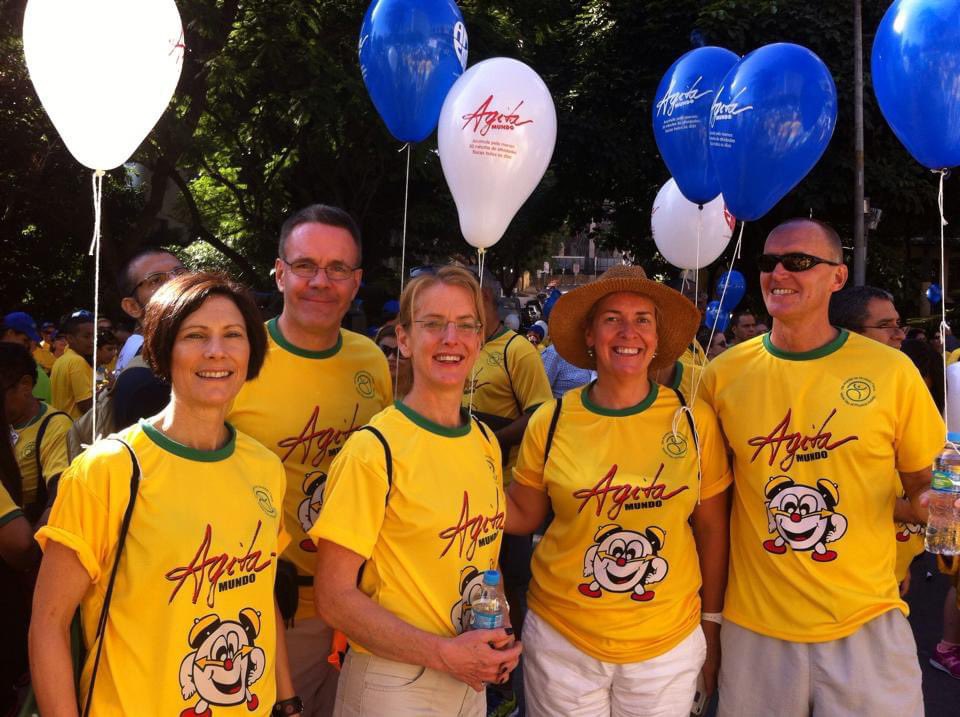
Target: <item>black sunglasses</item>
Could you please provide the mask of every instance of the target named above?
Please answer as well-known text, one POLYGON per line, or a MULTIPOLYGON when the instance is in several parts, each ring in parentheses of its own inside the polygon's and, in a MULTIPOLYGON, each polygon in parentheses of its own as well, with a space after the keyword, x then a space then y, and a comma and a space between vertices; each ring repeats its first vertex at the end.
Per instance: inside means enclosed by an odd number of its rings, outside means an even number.
POLYGON ((794 252, 780 255, 774 254, 761 254, 757 262, 760 272, 767 273, 773 272, 778 264, 782 264, 785 270, 792 273, 803 272, 808 270, 819 264, 825 264, 833 266, 840 266, 841 262, 832 261, 803 253, 794 252))
POLYGON ((387 358, 391 358, 395 356, 399 356, 399 351, 397 347, 392 347, 385 344, 380 346, 381 350, 387 358))

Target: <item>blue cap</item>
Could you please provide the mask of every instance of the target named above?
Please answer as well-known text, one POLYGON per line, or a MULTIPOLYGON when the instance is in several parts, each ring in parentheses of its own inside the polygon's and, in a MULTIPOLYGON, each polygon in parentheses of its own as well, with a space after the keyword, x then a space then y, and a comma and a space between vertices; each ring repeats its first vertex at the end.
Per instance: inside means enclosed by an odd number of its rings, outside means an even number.
POLYGON ((7 328, 16 332, 25 334, 32 340, 37 342, 41 341, 36 324, 31 316, 24 312, 13 312, 6 315, 3 319, 3 325, 7 328))
POLYGON ((500 573, 496 570, 488 570, 484 572, 483 584, 489 586, 497 586, 500 582, 500 573))
POLYGON ((947 440, 951 442, 956 444, 960 444, 960 432, 948 432, 947 436, 947 440))

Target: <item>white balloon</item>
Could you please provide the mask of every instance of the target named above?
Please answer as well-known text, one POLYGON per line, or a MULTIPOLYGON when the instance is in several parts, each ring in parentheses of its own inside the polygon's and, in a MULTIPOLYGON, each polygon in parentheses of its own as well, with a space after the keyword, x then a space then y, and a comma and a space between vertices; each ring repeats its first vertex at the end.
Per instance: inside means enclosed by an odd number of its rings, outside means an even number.
POLYGON ((177 85, 183 61, 184 43, 181 20, 174 0, 29 0, 25 12, 23 32, 24 51, 30 78, 48 115, 74 158, 91 169, 107 170, 121 165, 133 154, 164 112, 177 85))
POLYGON ((475 65, 458 78, 450 90, 441 109, 438 128, 438 149, 445 178, 457 206, 462 235, 471 246, 485 249, 499 241, 514 216, 539 183, 551 160, 556 139, 556 112, 549 90, 536 72, 522 62, 507 58, 492 58, 475 65))
POLYGON ((654 202, 651 217, 653 237, 659 251, 670 264, 683 269, 700 269, 714 262, 722 253, 729 242, 737 221, 727 210, 721 195, 702 206, 702 212, 698 205, 686 199, 680 191, 675 181, 672 177, 659 191, 654 202), (698 229, 700 238, 699 251, 697 245, 698 229))

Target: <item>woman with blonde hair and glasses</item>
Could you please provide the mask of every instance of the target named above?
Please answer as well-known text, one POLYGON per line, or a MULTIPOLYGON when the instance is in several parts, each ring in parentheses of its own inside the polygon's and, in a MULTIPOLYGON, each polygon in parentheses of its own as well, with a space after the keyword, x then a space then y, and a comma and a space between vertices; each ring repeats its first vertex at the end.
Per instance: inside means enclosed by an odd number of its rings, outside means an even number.
POLYGON ((331 467, 321 514, 308 534, 319 544, 314 582, 317 610, 324 620, 347 635, 350 646, 340 678, 334 714, 343 717, 401 717, 417 715, 485 717, 484 683, 505 681, 519 660, 520 647, 507 629, 470 631, 471 605, 486 570, 496 568, 505 518, 500 450, 492 432, 460 408, 463 387, 481 346, 482 303, 476 278, 460 267, 444 267, 435 274, 414 278, 403 291, 396 331, 398 348, 412 366, 413 383, 404 400, 383 411, 349 439, 331 467))
POLYGON ((647 278, 640 267, 613 267, 596 281, 561 296, 552 310, 549 329, 558 354, 573 365, 598 372, 596 380, 540 407, 529 422, 508 494, 507 533, 524 535, 540 527, 551 508, 555 515, 533 557, 528 613, 524 626, 525 653, 524 676, 527 710, 531 717, 649 715, 687 717, 701 671, 707 693, 714 690, 719 662, 719 625, 727 573, 728 535, 728 490, 732 480, 716 418, 707 405, 696 399, 688 413, 688 400, 680 391, 655 384, 650 372, 673 365, 692 340, 700 319, 696 307, 679 293, 647 278))

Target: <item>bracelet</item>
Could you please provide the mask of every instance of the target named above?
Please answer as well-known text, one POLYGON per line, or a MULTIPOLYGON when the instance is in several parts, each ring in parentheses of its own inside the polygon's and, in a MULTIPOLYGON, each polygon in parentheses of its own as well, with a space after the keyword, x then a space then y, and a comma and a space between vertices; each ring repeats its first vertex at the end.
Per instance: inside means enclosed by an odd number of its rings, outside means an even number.
POLYGON ((715 623, 721 626, 723 621, 722 613, 718 612, 712 613, 707 612, 703 612, 701 615, 701 621, 706 621, 715 623))
POLYGON ((303 713, 304 708, 302 700, 299 696, 294 696, 286 699, 279 700, 275 703, 271 714, 275 717, 287 717, 303 713))

